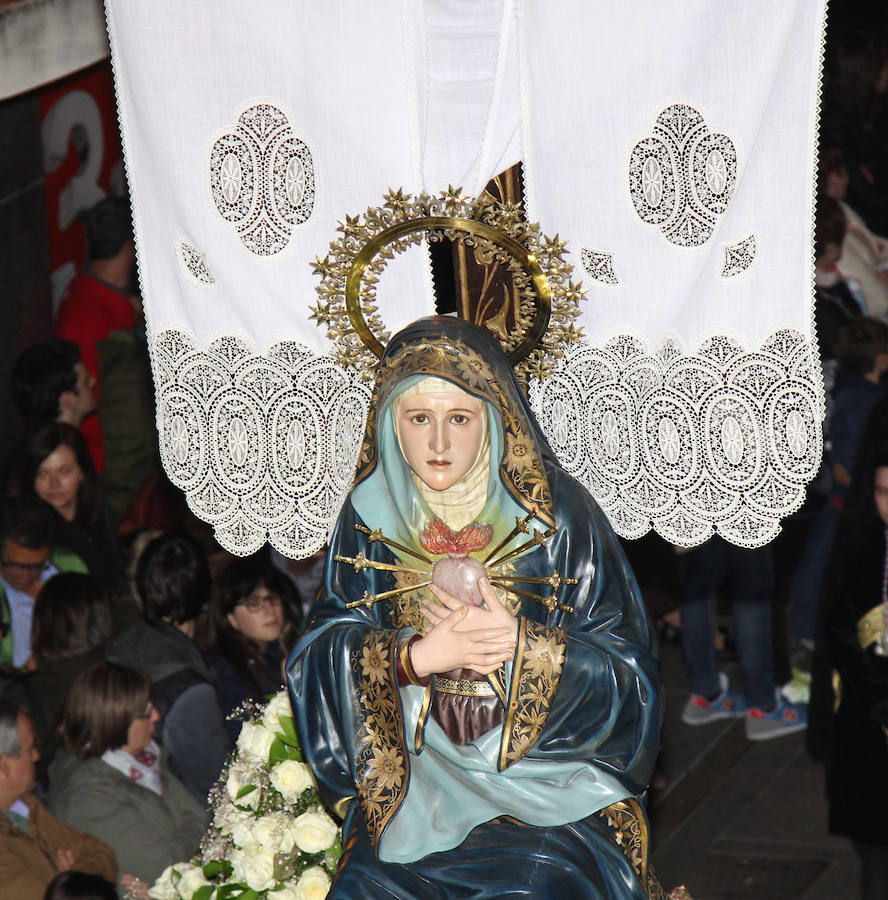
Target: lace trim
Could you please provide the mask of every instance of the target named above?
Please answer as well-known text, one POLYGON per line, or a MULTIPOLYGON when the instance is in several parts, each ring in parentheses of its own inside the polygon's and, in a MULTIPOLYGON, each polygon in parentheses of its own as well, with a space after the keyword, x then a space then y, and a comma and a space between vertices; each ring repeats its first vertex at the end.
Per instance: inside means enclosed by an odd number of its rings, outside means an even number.
POLYGON ((199 349, 181 330, 166 330, 151 341, 156 384, 161 457, 171 481, 185 492, 191 509, 214 527, 216 539, 229 552, 244 555, 257 551, 266 540, 287 557, 304 558, 322 547, 352 483, 371 392, 332 361, 291 340, 277 343, 264 355, 255 354, 242 339, 226 335, 199 349))
POLYGON ((701 114, 687 104, 675 104, 660 112, 651 135, 638 142, 632 150, 629 167, 629 190, 636 212, 644 222, 658 226, 666 239, 676 245, 690 247, 701 245, 709 239, 719 216, 725 212, 731 200, 737 176, 737 154, 733 141, 724 134, 710 132, 701 114))
POLYGON ((280 252, 286 247, 294 227, 307 221, 312 212, 315 196, 315 175, 312 155, 304 141, 296 137, 285 114, 275 106, 264 103, 249 107, 239 116, 235 130, 223 134, 215 140, 210 151, 209 170, 212 199, 219 214, 234 226, 245 247, 258 256, 269 256, 280 252))
POLYGON ((614 285, 620 283, 613 264, 613 255, 608 252, 581 248, 581 260, 583 268, 590 277, 602 283, 614 285))
POLYGON ((685 352, 678 338, 669 337, 652 353, 634 336, 616 336, 599 349, 584 343, 568 348, 550 380, 530 385, 531 405, 563 467, 591 491, 621 536, 637 539, 652 528, 676 545, 692 546, 703 542, 715 532, 739 546, 756 547, 768 542, 778 533, 780 519, 797 509, 803 501, 805 484, 816 474, 821 458, 824 407, 815 345, 796 330, 782 329, 770 336, 757 350, 746 350, 730 336, 711 336, 692 354, 685 352))
POLYGON ((187 279, 196 286, 206 289, 215 289, 217 285, 216 279, 208 265, 205 253, 185 241, 180 240, 176 244, 176 255, 187 279))
POLYGON ((756 238, 751 234, 745 238, 733 244, 723 246, 724 259, 721 277, 730 278, 738 275, 744 271, 753 263, 756 253, 756 238))

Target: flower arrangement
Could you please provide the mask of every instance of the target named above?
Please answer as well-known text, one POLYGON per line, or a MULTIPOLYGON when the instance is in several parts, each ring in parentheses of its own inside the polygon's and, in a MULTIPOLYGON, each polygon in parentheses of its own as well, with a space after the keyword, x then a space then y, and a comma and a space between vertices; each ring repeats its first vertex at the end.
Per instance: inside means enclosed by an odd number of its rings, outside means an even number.
POLYGON ((152 900, 321 900, 327 895, 342 850, 340 829, 323 807, 311 769, 303 762, 287 692, 281 691, 264 706, 247 702, 238 713, 245 718, 234 753, 211 792, 210 801, 215 813, 195 859, 168 867, 148 892, 152 900))

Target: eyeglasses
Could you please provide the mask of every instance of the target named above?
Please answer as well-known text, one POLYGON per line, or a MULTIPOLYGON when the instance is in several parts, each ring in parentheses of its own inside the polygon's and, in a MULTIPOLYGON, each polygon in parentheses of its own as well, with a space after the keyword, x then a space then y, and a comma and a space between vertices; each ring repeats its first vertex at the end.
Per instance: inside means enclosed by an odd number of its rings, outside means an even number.
POLYGON ((41 574, 49 568, 50 562, 48 559, 41 562, 27 563, 11 560, 4 556, 0 556, 0 563, 3 567, 37 574, 41 574))
POLYGON ((279 595, 270 593, 264 594, 252 594, 246 598, 238 602, 236 606, 244 606, 249 612, 254 613, 261 611, 267 604, 274 606, 280 606, 282 602, 279 595))
POLYGON ((156 711, 156 709, 153 704, 154 703, 149 702, 144 713, 134 716, 134 719, 150 720, 156 711))

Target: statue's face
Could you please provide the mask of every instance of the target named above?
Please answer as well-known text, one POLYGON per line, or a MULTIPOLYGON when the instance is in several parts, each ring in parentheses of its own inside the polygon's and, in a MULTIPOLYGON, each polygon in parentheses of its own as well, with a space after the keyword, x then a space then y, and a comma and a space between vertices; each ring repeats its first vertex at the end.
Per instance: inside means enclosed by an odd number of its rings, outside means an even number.
POLYGON ((411 396, 401 402, 397 411, 396 425, 402 450, 409 466, 426 485, 434 490, 447 490, 467 474, 472 467, 482 446, 485 430, 485 411, 481 401, 463 392, 435 392, 411 396))

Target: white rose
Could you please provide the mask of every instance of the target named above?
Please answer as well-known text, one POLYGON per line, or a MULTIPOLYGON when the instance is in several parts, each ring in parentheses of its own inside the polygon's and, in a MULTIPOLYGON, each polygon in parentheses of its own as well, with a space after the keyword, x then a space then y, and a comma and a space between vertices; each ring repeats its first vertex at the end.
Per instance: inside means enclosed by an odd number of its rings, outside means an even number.
POLYGON ((191 865, 179 865, 177 868, 181 875, 181 879, 176 886, 183 898, 191 898, 194 893, 200 888, 210 883, 204 876, 202 868, 191 865))
POLYGON ((226 783, 226 790, 230 799, 239 805, 255 809, 258 805, 261 791, 257 788, 239 799, 238 794, 244 786, 255 782, 255 769, 248 761, 238 761, 230 767, 226 783))
MULTIPOLYGON (((240 809, 227 799, 225 799, 216 810, 214 818, 214 827, 224 836, 231 835, 235 828, 244 821, 249 818, 249 814, 240 809)), ((249 798, 249 796, 242 798, 240 802, 246 802, 249 798)), ((258 800, 258 790, 253 792, 258 800)))
POLYGON ((298 900, 298 896, 296 892, 293 888, 285 887, 280 890, 271 892, 268 895, 268 900, 298 900))
POLYGON ((236 846, 242 848, 258 844, 253 834, 253 824, 256 820, 251 817, 245 817, 244 819, 236 823, 232 829, 231 836, 236 846))
POLYGON ((262 725, 246 722, 242 726, 237 742, 237 747, 243 757, 247 760, 263 763, 268 761, 269 753, 275 735, 262 725))
POLYGON ((296 818, 293 823, 296 843, 303 852, 310 853, 315 853, 329 849, 336 840, 337 826, 325 812, 305 812, 296 818))
POLYGON ((179 893, 172 883, 172 873, 174 866, 171 865, 166 868, 157 880, 153 886, 149 888, 149 897, 153 900, 179 900, 179 893))
POLYGON ((257 844, 242 849, 236 848, 231 852, 230 857, 236 879, 244 881, 252 890, 261 891, 267 890, 275 884, 274 873, 274 858, 272 853, 257 844))
POLYGON ((263 716, 263 725, 272 732, 283 732, 279 719, 282 714, 293 718, 293 713, 289 698, 286 691, 281 691, 268 703, 263 716))
POLYGON ((285 760, 273 767, 270 776, 271 785, 289 802, 294 802, 306 790, 315 786, 313 775, 309 766, 305 763, 293 760, 285 760))
POLYGON ((290 817, 280 812, 273 812, 263 816, 256 821, 253 830, 253 836, 258 843, 273 853, 289 853, 293 850, 296 840, 296 830, 290 817))
POLYGON ((307 868, 301 876, 293 893, 295 900, 323 900, 327 895, 331 885, 331 881, 326 871, 318 866, 307 868))

